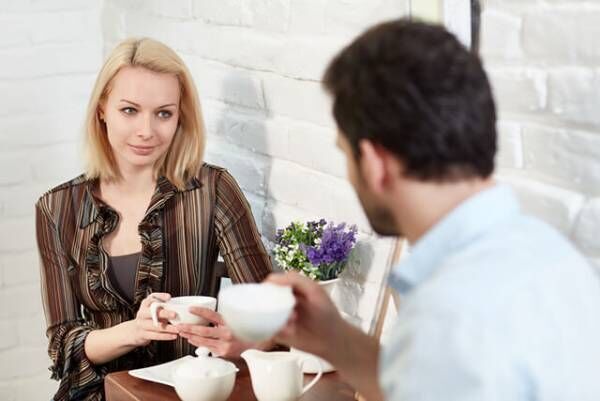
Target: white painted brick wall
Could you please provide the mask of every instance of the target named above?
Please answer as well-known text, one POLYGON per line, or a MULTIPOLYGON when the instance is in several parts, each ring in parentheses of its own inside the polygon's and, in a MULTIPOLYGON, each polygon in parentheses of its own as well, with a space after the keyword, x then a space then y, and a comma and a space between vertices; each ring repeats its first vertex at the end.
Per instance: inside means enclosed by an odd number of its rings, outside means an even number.
POLYGON ((523 48, 531 60, 539 61, 545 63, 554 62, 558 64, 571 63, 584 64, 588 63, 597 65, 600 61, 600 49, 597 42, 600 32, 600 26, 597 22, 600 17, 600 10, 597 6, 597 2, 563 1, 561 6, 535 8, 528 11, 523 15, 523 48))
POLYGON ((488 59, 498 59, 509 60, 518 59, 522 57, 522 53, 520 39, 521 34, 522 20, 516 16, 507 13, 500 9, 489 8, 482 11, 482 20, 485 21, 481 29, 481 40, 483 44, 493 43, 493 46, 486 47, 486 55, 488 59))
POLYGON ((519 169, 523 167, 523 145, 521 124, 510 121, 502 121, 497 124, 498 136, 498 151, 496 161, 498 167, 514 168, 519 169))
MULTIPOLYGON (((345 175, 344 159, 334 145, 335 126, 329 112, 330 102, 318 83, 329 60, 348 40, 373 23, 407 13, 407 0, 174 0, 96 0, 88 3, 77 0, 34 1, 4 0, 0 2, 0 121, 0 304, 12 306, 0 309, 0 400, 48 399, 56 385, 48 379, 33 222, 33 204, 40 192, 80 172, 80 130, 88 95, 103 55, 125 36, 152 36, 174 47, 189 64, 200 92, 208 131, 208 160, 229 168, 245 191, 262 234, 271 240, 275 229, 294 219, 327 218, 360 224, 362 268, 349 271, 340 296, 343 310, 362 318, 371 314, 390 243, 373 236, 345 175)), ((596 229, 600 223, 600 195, 598 77, 600 57, 596 42, 600 4, 590 1, 550 0, 485 0, 481 51, 500 105, 498 175, 515 186, 526 209, 542 217, 571 237, 597 267, 600 263, 600 246, 596 229)))
POLYGON ((570 188, 593 195, 600 195, 600 137, 599 133, 579 131, 573 128, 563 128, 559 129, 527 124, 523 126, 523 140, 525 151, 525 169, 529 172, 563 187, 570 188))
POLYGON ((8 320, 3 320, 0 324, 0 352, 6 349, 10 349, 15 347, 19 344, 18 332, 15 328, 14 323, 8 320))
POLYGON ((596 127, 600 127, 600 114, 598 110, 600 106, 600 100, 597 95, 600 90, 600 75, 596 67, 600 65, 599 62, 597 66, 591 67, 570 67, 554 68, 550 74, 549 79, 549 108, 555 115, 569 123, 591 125, 596 127))
POLYGON ((516 190, 523 208, 529 213, 538 214, 542 214, 547 222, 552 224, 566 234, 570 233, 573 229, 574 225, 584 203, 584 198, 580 193, 564 189, 551 185, 529 179, 518 178, 513 176, 507 179, 508 183, 512 185, 516 190))
POLYGON ((29 249, 23 252, 10 252, 3 253, 0 257, 0 269, 3 284, 10 287, 29 283, 33 283, 39 280, 40 273, 38 269, 39 257, 37 251, 29 249))
POLYGON ((101 0, 81 2, 77 0, 36 1, 2 0, 0 6, 0 138, 0 305, 0 399, 22 401, 49 399, 55 390, 57 383, 49 379, 47 345, 39 282, 39 262, 35 244, 34 203, 41 194, 51 187, 78 174, 81 170, 79 155, 83 115, 93 80, 102 60, 101 0))
POLYGON ((600 227, 600 198, 595 198, 588 201, 581 212, 575 229, 574 236, 581 248, 597 260, 594 262, 600 265, 600 240, 598 240, 599 230, 598 232, 598 227, 600 227))
POLYGON ((491 79, 495 84, 494 89, 496 99, 501 106, 500 112, 537 112, 542 110, 546 107, 547 99, 546 86, 547 74, 542 70, 537 68, 495 67, 488 65, 488 72, 491 79))
POLYGON ((600 52, 597 41, 600 29, 597 23, 600 12, 600 3, 592 1, 550 0, 543 1, 499 0, 488 0, 484 2, 482 18, 482 56, 491 77, 500 111, 498 173, 502 180, 514 184, 525 209, 554 225, 573 241, 596 266, 600 254, 599 221, 600 181, 600 74, 600 52))

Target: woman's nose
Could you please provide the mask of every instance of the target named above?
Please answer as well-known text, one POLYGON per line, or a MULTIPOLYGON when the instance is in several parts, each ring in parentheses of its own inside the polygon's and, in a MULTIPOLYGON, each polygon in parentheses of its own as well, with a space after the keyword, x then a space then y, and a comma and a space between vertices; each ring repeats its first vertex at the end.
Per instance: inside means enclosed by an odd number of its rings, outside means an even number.
POLYGON ((140 125, 137 130, 137 136, 142 139, 145 140, 151 139, 154 135, 154 131, 152 119, 152 116, 143 116, 140 125))

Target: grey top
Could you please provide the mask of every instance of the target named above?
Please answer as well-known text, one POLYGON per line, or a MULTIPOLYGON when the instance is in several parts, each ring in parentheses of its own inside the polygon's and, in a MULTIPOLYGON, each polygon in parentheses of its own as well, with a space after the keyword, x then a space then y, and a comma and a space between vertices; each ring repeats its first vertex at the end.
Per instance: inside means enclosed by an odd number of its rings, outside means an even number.
POLYGON ((139 259, 141 254, 140 252, 132 254, 117 256, 110 256, 108 264, 108 276, 110 281, 119 294, 129 302, 133 302, 133 298, 135 286, 135 281, 139 259))

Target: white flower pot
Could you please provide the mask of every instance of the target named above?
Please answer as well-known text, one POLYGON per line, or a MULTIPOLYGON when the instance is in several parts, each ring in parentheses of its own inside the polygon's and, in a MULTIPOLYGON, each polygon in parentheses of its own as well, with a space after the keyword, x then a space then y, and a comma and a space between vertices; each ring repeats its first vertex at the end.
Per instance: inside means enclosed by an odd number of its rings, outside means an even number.
MULTIPOLYGON (((289 350, 293 353, 303 357, 311 357, 315 359, 310 359, 303 364, 303 373, 314 374, 318 372, 319 368, 318 364, 320 364, 322 369, 323 373, 334 371, 335 369, 329 362, 315 355, 304 352, 294 348, 292 348, 289 350)), ((325 291, 333 301, 333 293, 337 286, 337 282, 341 279, 338 278, 324 281, 318 281, 318 283, 325 291)))
POLYGON ((333 300, 333 294, 335 289, 336 289, 338 281, 341 279, 337 278, 336 278, 334 279, 324 281, 320 281, 318 282, 321 287, 322 287, 332 300, 333 300))

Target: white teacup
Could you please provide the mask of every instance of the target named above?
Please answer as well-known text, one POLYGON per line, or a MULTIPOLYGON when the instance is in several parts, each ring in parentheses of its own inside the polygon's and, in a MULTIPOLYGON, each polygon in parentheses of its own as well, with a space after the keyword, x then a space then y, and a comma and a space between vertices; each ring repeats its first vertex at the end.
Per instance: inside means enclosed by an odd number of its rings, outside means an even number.
POLYGON ((183 296, 179 297, 174 297, 166 302, 155 301, 150 306, 151 315, 155 326, 159 326, 158 314, 158 310, 162 308, 176 313, 176 317, 172 319, 168 319, 172 325, 183 323, 201 325, 207 325, 210 323, 205 319, 192 313, 188 310, 193 306, 203 307, 214 311, 216 307, 216 298, 205 296, 183 296))
POLYGON ((295 299, 290 286, 281 286, 269 283, 259 284, 239 284, 233 285, 221 291, 219 295, 219 312, 236 337, 249 342, 255 342, 269 339, 279 331, 287 321, 295 304, 295 299))

